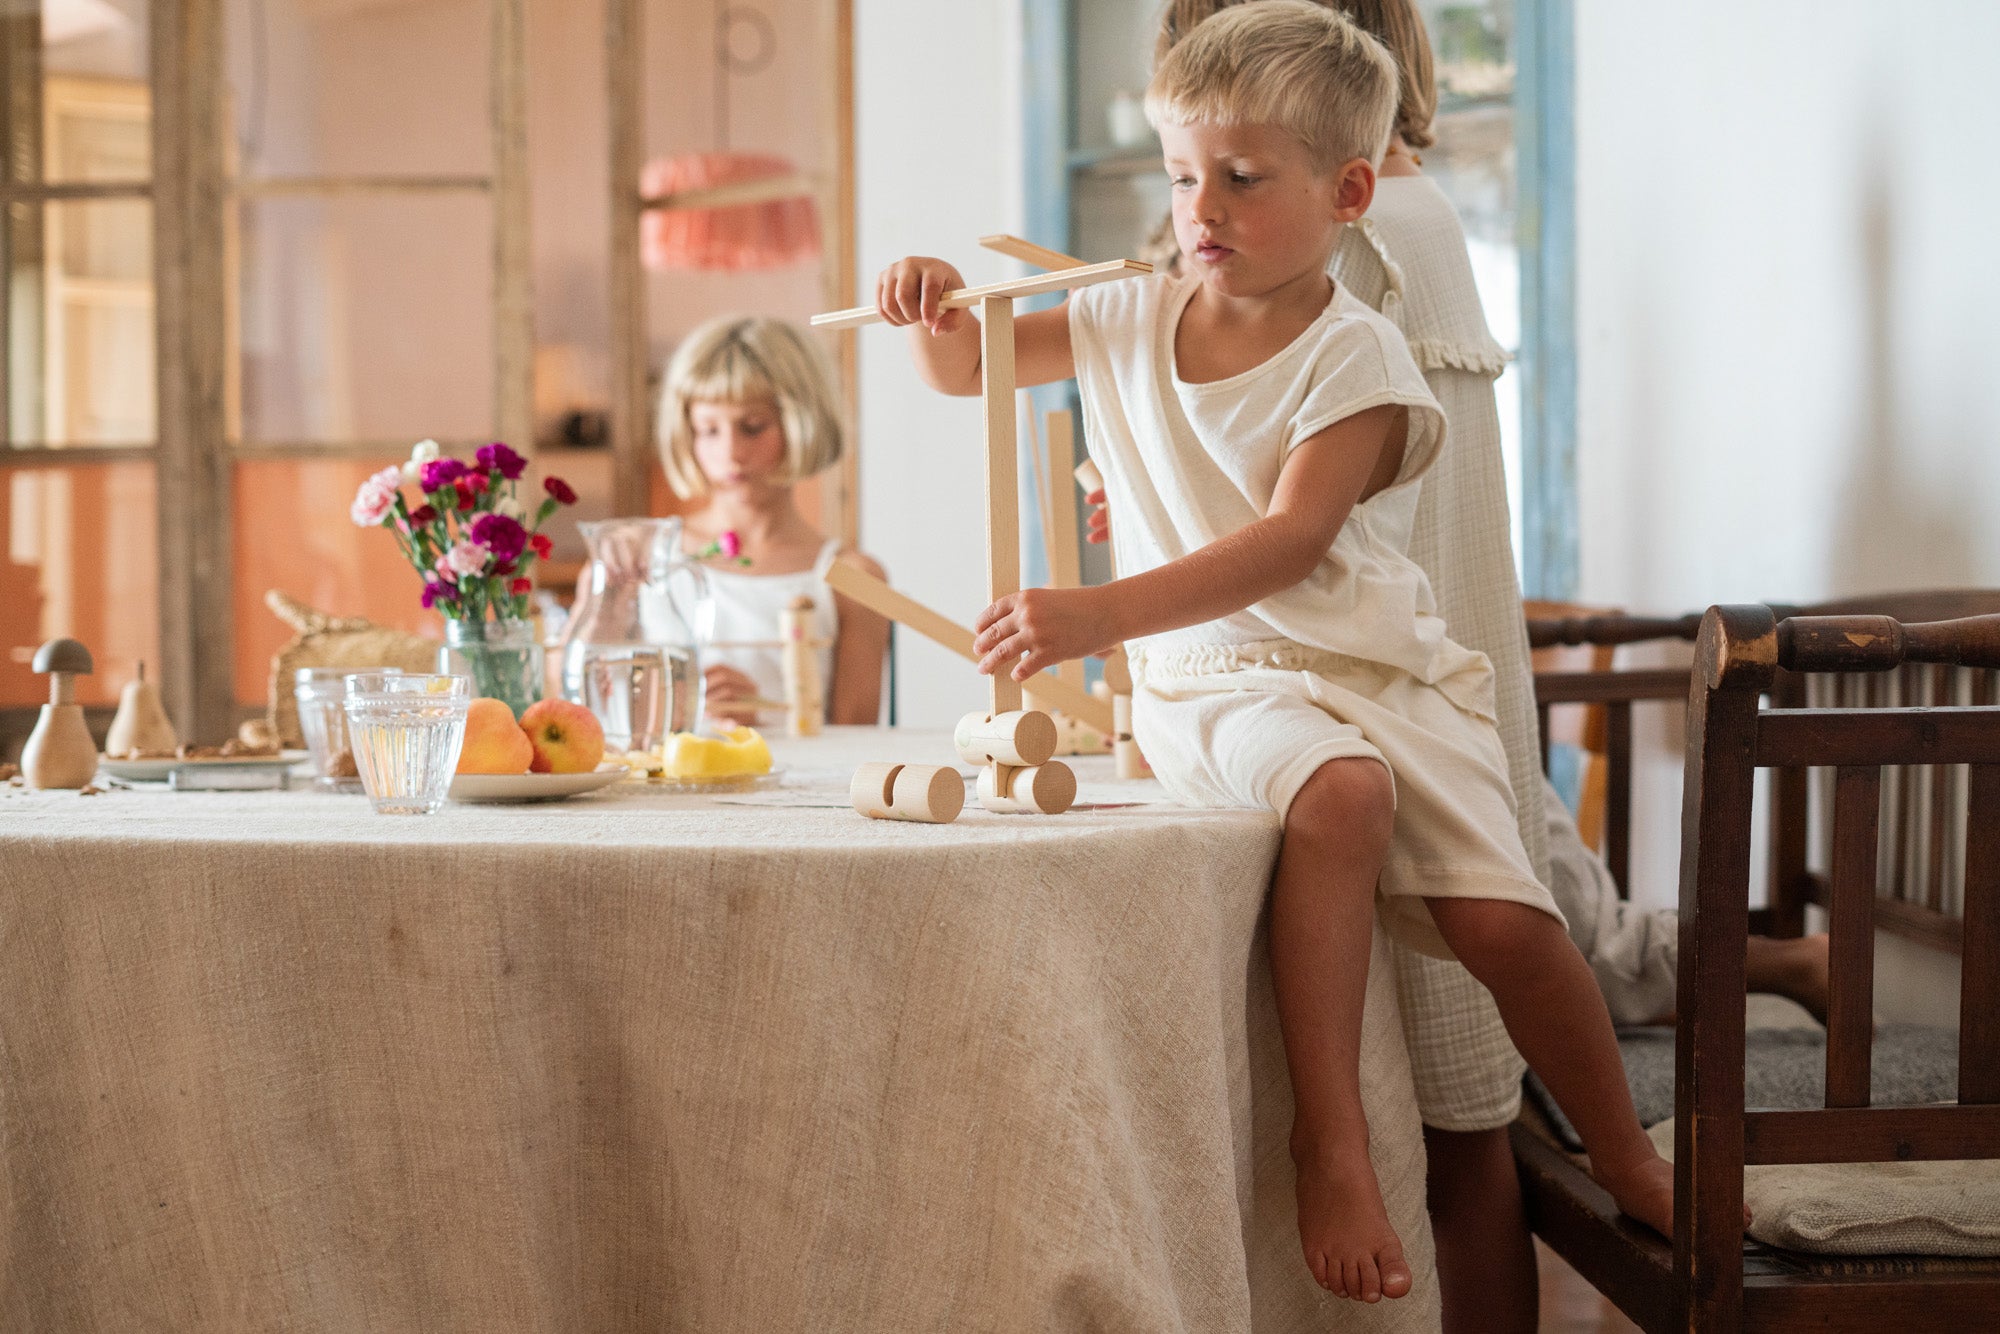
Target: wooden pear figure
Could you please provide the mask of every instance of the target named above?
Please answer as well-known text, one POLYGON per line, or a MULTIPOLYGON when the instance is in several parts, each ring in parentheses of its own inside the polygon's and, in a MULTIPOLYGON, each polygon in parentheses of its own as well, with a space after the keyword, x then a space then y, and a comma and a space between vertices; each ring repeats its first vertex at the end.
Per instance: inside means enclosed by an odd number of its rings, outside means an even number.
POLYGON ((157 687, 146 679, 144 661, 138 664, 137 676, 122 689, 119 706, 106 737, 105 752, 110 756, 121 757, 134 750, 151 755, 171 754, 178 748, 178 735, 163 707, 157 687))
POLYGON ((73 676, 93 672, 92 656, 84 645, 72 639, 56 639, 43 644, 33 659, 33 671, 51 675, 50 702, 43 707, 22 754, 22 773, 32 788, 81 789, 95 777, 99 758, 80 705, 75 702, 73 676))

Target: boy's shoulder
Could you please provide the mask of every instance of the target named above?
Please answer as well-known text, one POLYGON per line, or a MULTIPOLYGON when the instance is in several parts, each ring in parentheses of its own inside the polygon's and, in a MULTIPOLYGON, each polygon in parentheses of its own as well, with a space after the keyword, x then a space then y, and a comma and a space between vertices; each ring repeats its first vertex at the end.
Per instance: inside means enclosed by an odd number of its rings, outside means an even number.
POLYGON ((1426 387, 1403 334, 1392 319, 1381 314, 1342 285, 1338 284, 1312 350, 1316 375, 1378 381, 1388 385, 1426 387))

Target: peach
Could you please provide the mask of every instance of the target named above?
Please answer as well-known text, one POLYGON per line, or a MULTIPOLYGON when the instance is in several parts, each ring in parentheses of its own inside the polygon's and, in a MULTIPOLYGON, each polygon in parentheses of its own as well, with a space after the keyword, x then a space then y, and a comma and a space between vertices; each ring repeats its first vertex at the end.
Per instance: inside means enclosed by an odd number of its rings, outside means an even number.
POLYGON ((534 755, 533 747, 507 703, 493 698, 475 698, 468 707, 464 737, 456 772, 463 774, 518 774, 526 772, 534 755))
POLYGON ((538 773, 585 773, 595 770, 603 758, 605 746, 603 727, 591 711, 578 704, 559 699, 544 699, 530 706, 521 717, 520 724, 534 752, 530 769, 538 773))

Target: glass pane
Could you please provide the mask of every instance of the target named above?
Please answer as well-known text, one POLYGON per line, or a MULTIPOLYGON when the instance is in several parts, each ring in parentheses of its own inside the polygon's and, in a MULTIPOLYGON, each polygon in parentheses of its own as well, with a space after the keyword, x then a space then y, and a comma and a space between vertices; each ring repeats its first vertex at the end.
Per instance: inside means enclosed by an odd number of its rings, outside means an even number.
POLYGON ((63 445, 142 445, 155 437, 155 347, 151 203, 141 199, 111 199, 10 205, 5 225, 11 269, 8 327, 7 424, 11 442, 63 445))
POLYGON ((490 166, 489 88, 491 0, 429 0, 422 4, 350 0, 225 0, 226 79, 236 130, 234 145, 239 173, 246 179, 349 174, 376 175, 485 174, 490 166))
POLYGON ((492 208, 484 196, 447 194, 247 199, 240 207, 241 303, 241 418, 237 439, 260 442, 340 441, 393 444, 425 438, 473 440, 493 431, 492 208))
POLYGON ((145 181, 150 175, 149 97, 147 83, 150 6, 144 0, 11 0, 0 8, 0 60, 4 60, 8 96, 0 106, 0 133, 4 133, 10 180, 26 183, 145 181))
POLYGON ((113 704, 140 660, 158 664, 157 536, 155 518, 155 471, 150 461, 53 465, 0 464, 0 707, 22 707, 47 701, 49 684, 29 666, 36 648, 49 638, 74 637, 91 649, 96 671, 77 682, 80 703, 113 704))

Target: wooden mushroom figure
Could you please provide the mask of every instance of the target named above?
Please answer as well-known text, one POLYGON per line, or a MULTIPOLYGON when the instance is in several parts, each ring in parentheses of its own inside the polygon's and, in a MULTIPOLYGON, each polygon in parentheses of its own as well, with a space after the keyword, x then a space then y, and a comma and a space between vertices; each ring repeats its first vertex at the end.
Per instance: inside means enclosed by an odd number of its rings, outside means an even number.
POLYGON ((82 707, 75 702, 73 676, 93 672, 92 656, 84 645, 72 639, 56 639, 44 643, 33 658, 33 671, 50 675, 50 702, 43 707, 22 754, 22 773, 28 785, 40 789, 79 789, 88 785, 97 774, 98 751, 86 724, 82 707))

